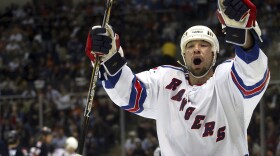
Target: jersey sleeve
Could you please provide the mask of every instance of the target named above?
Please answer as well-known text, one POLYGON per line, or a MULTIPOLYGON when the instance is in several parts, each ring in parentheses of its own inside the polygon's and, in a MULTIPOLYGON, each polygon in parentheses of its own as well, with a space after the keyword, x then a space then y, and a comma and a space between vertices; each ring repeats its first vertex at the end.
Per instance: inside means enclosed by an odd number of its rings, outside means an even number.
POLYGON ((261 49, 260 49, 256 43, 253 48, 249 51, 244 51, 240 46, 235 46, 235 50, 236 56, 231 63, 223 63, 227 65, 220 65, 223 66, 227 66, 226 69, 223 67, 219 68, 218 71, 225 81, 221 81, 216 83, 223 83, 219 85, 220 87, 220 92, 229 92, 226 94, 230 94, 231 98, 231 102, 236 111, 238 111, 239 115, 243 115, 241 119, 243 119, 245 127, 248 127, 253 111, 259 102, 265 91, 269 82, 270 77, 270 73, 268 67, 268 61, 267 57, 261 49), (228 71, 227 74, 222 75, 224 71, 228 71))
POLYGON ((107 76, 105 72, 105 77, 102 82, 103 87, 113 102, 125 110, 147 118, 156 119, 156 107, 158 98, 157 97, 158 85, 159 71, 152 69, 150 71, 146 71, 136 74, 133 73, 129 67, 125 65, 120 72, 113 76, 107 76))
POLYGON ((240 92, 244 99, 249 99, 255 97, 260 94, 262 94, 265 89, 267 84, 268 84, 270 76, 270 73, 268 67, 268 61, 266 56, 260 48, 256 44, 250 52, 246 52, 241 48, 237 46, 236 47, 236 56, 232 67, 231 68, 231 77, 233 82, 240 92))
MULTIPOLYGON (((269 83, 270 77, 270 72, 268 68, 268 58, 256 43, 253 48, 249 52, 245 52, 241 47, 237 46, 235 48, 236 56, 232 66, 230 74, 232 79, 231 84, 235 85, 234 89, 236 90, 234 95, 236 99, 243 99, 236 105, 243 107, 244 113, 244 118, 245 126, 248 127, 253 111, 263 95, 269 83)), ((240 100, 235 100, 238 101, 240 100)))

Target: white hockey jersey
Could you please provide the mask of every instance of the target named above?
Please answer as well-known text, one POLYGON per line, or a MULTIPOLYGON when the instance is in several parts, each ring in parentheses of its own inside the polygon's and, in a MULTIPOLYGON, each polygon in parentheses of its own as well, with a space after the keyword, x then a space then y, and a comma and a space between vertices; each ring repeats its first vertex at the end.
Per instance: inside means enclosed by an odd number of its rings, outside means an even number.
POLYGON ((181 68, 170 66, 161 66, 135 75, 128 66, 124 66, 118 74, 112 77, 106 75, 102 83, 106 91, 112 100, 119 106, 128 111, 144 117, 156 120, 157 132, 162 156, 248 156, 247 136, 247 130, 253 111, 260 100, 266 89, 269 82, 270 76, 267 64, 267 58, 260 48, 256 44, 250 52, 245 52, 239 47, 235 47, 236 55, 234 59, 225 61, 217 67, 213 76, 205 83, 201 85, 190 85, 188 79, 188 73, 181 68))

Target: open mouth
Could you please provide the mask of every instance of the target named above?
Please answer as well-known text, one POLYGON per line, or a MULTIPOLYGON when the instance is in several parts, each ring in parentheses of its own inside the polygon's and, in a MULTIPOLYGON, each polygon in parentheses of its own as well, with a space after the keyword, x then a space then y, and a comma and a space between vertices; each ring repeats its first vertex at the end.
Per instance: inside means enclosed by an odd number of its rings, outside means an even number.
POLYGON ((193 61, 194 65, 200 65, 202 61, 200 58, 195 58, 193 61))

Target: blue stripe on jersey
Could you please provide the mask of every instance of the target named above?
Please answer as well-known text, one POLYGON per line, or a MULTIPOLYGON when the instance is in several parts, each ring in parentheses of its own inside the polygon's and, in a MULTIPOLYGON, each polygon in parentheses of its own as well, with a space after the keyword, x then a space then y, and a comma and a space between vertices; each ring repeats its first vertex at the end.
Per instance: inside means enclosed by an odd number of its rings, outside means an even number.
POLYGON ((143 111, 144 109, 143 105, 145 100, 147 96, 146 88, 145 87, 143 83, 138 80, 136 76, 134 76, 134 78, 132 82, 132 87, 129 101, 129 105, 120 107, 130 112, 135 113, 139 113, 143 111))
POLYGON ((105 80, 105 87, 106 89, 110 89, 114 88, 120 77, 122 72, 122 70, 119 72, 114 76, 108 76, 108 80, 105 80))
POLYGON ((259 55, 259 50, 260 52, 259 46, 255 43, 253 48, 249 51, 251 52, 245 52, 241 47, 237 46, 235 46, 235 51, 237 56, 242 59, 242 60, 248 64, 258 59, 259 55))
POLYGON ((261 93, 264 89, 269 78, 269 73, 270 75, 268 68, 264 74, 263 78, 258 82, 255 84, 251 86, 246 86, 243 81, 239 76, 235 69, 235 68, 234 64, 232 67, 231 74, 232 79, 235 84, 241 93, 244 98, 250 98, 255 96, 261 93))
POLYGON ((162 65, 161 67, 165 68, 169 68, 177 70, 184 72, 184 70, 182 68, 168 65, 162 65))
POLYGON ((232 60, 234 59, 230 59, 226 60, 223 62, 221 63, 226 63, 234 61, 232 60))

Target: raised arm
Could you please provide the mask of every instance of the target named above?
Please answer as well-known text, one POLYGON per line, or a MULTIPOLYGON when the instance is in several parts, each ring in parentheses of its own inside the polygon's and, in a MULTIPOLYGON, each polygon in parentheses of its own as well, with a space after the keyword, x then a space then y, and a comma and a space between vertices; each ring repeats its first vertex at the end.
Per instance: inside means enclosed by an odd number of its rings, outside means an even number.
POLYGON ((157 94, 158 88, 157 81, 159 76, 158 71, 146 71, 138 74, 134 74, 131 70, 126 64, 122 49, 119 43, 119 38, 117 34, 115 34, 111 27, 107 24, 106 29, 98 26, 93 27, 88 36, 87 42, 86 51, 87 56, 91 59, 93 66, 95 61, 95 56, 97 55, 101 56, 100 79, 105 90, 113 102, 125 110, 135 114, 149 118, 156 118, 155 108, 157 103, 157 94))
POLYGON ((244 113, 244 120, 245 126, 248 126, 250 118, 254 109, 260 100, 266 89, 269 82, 270 76, 268 66, 268 61, 267 57, 259 47, 258 43, 262 42, 260 29, 256 21, 256 14, 257 10, 254 4, 249 0, 218 0, 218 4, 219 8, 217 12, 219 20, 222 25, 225 36, 226 42, 234 45, 236 55, 231 64, 231 69, 228 76, 228 86, 230 87, 230 91, 233 96, 235 103, 236 107, 243 107, 243 109, 236 109, 244 113))

